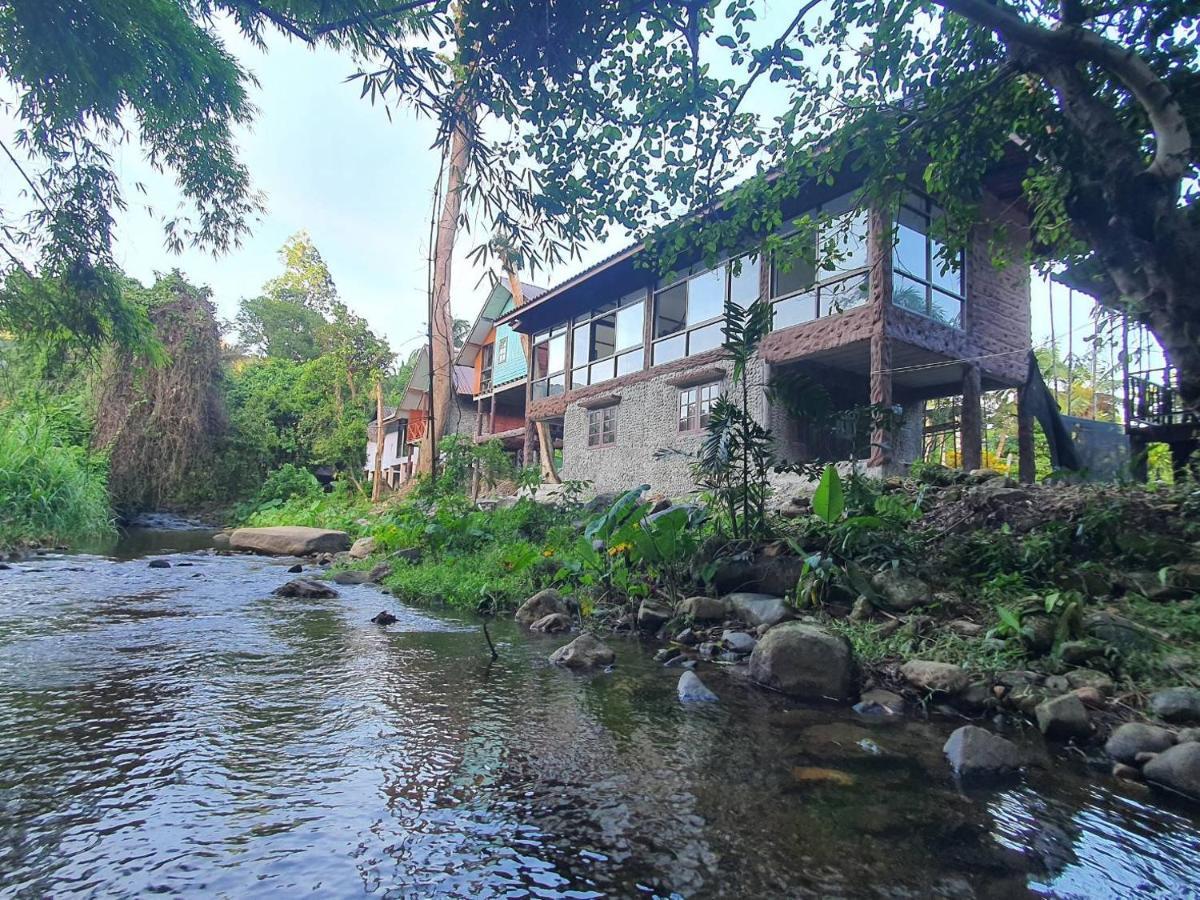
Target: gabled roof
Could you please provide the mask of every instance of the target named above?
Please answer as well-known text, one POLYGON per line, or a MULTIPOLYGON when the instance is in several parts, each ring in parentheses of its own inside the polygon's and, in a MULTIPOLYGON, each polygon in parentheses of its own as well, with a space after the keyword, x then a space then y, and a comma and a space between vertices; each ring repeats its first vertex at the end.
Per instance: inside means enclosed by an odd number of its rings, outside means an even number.
MULTIPOLYGON (((401 412, 424 409, 427 405, 426 399, 429 389, 429 374, 430 376, 428 345, 420 347, 400 408, 401 412)), ((453 381, 456 394, 472 397, 474 393, 474 367, 455 364, 453 368, 453 381)))
MULTIPOLYGON (((497 279, 481 309, 457 356, 457 363, 465 365, 473 365, 477 354, 497 320, 511 308, 512 295, 506 280, 497 279)), ((545 293, 546 289, 536 285, 520 282, 524 300, 527 305, 545 293)))

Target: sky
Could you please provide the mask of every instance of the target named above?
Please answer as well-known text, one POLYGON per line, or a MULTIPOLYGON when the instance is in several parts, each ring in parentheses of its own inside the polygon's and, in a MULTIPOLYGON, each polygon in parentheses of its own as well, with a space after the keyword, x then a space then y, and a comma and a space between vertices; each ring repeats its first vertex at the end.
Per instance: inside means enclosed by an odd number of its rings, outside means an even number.
MULTIPOLYGON (((117 217, 117 260, 128 274, 148 283, 156 272, 179 268, 192 282, 210 286, 221 317, 232 320, 240 299, 257 295, 263 283, 280 273, 279 248, 290 235, 305 229, 325 259, 344 301, 388 339, 402 359, 421 343, 426 317, 429 222, 440 153, 432 149, 434 124, 408 112, 394 110, 390 121, 384 109, 360 98, 357 84, 346 80, 355 70, 350 59, 273 34, 262 52, 228 27, 220 28, 231 50, 260 83, 250 94, 259 112, 251 128, 239 130, 239 147, 257 190, 265 195, 266 211, 239 248, 219 257, 191 248, 177 255, 165 248, 160 217, 175 210, 179 194, 170 177, 152 171, 135 142, 123 146, 114 154, 130 207, 117 217), (145 197, 133 189, 135 181, 146 185, 145 197)), ((465 258, 478 237, 466 234, 459 239, 452 279, 452 305, 455 316, 473 320, 488 292, 487 273, 465 258)), ((551 286, 618 249, 625 241, 619 237, 582 250, 582 259, 531 280, 551 286)), ((1035 280, 1033 306, 1034 345, 1044 343, 1051 331, 1046 285, 1035 280)), ((1077 353, 1083 336, 1089 333, 1090 299, 1076 297, 1073 313, 1077 353)), ((1055 331, 1060 337, 1067 332, 1067 292, 1055 291, 1055 331)), ((13 172, 0 174, 0 190, 10 194, 13 172)), ((775 13, 774 4, 765 4, 768 19, 775 13)))

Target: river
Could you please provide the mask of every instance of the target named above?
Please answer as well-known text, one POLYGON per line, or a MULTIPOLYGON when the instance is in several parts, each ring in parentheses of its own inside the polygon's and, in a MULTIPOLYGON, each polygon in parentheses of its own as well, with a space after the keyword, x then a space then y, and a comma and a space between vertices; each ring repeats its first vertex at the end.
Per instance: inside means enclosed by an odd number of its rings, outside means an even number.
POLYGON ((8 896, 138 896, 501 897, 1011 897, 1179 897, 1200 893, 1200 818, 1186 808, 1163 806, 1138 786, 1085 775, 1081 763, 1057 762, 1004 789, 965 791, 955 785, 939 749, 955 721, 869 722, 847 711, 795 705, 712 668, 701 673, 721 703, 684 707, 675 697, 678 669, 663 669, 636 641, 614 640, 619 663, 608 673, 583 678, 548 666, 547 656, 563 639, 523 635, 505 620, 491 625, 501 658, 491 662, 477 619, 404 606, 369 586, 342 587, 336 600, 272 599, 290 561, 207 554, 208 532, 141 530, 101 553, 36 557, 0 572, 0 894, 8 896), (385 629, 367 621, 385 607, 399 618, 385 629), (147 552, 171 562, 171 568, 149 568, 147 552))

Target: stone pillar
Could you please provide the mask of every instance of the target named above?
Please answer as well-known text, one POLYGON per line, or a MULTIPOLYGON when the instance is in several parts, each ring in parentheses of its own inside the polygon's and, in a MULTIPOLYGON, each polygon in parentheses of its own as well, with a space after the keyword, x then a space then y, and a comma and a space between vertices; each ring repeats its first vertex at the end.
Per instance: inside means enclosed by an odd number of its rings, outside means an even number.
POLYGON ((1018 476, 1021 483, 1032 484, 1036 479, 1035 442, 1034 419, 1028 408, 1027 390, 1029 385, 1022 385, 1017 392, 1017 427, 1018 449, 1018 476))
MULTIPOLYGON (((891 343, 888 331, 888 311, 891 302, 892 284, 891 224, 889 215, 874 207, 869 214, 868 237, 869 301, 872 311, 869 356, 869 402, 876 407, 889 407, 893 406, 891 343)), ((884 467, 892 461, 894 437, 891 429, 878 428, 872 432, 869 465, 873 467, 884 467)))
POLYGON ((963 469, 968 471, 982 467, 982 419, 981 396, 981 375, 978 365, 970 364, 964 367, 962 389, 962 409, 960 423, 961 445, 961 464, 963 469))

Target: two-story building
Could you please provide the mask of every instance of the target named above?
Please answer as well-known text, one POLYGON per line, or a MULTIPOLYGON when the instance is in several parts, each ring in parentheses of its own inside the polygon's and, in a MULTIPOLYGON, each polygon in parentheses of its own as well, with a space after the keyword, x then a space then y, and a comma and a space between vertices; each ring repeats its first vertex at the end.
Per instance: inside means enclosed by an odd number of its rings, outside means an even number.
POLYGON ((1028 234, 1017 178, 996 179, 965 253, 951 266, 942 266, 930 225, 939 213, 927 196, 910 192, 896 215, 854 207, 854 182, 811 186, 780 211, 788 224, 807 213, 825 213, 832 221, 823 233, 805 232, 806 246, 791 259, 774 259, 733 247, 716 266, 685 259, 682 270, 662 278, 643 262, 644 246, 633 245, 500 317, 497 324, 530 336, 532 347, 526 419, 560 425, 563 438, 562 478, 591 481, 597 490, 620 490, 643 481, 671 495, 693 490, 691 474, 677 455, 658 455, 660 448, 697 450, 713 400, 729 387, 731 365, 723 349, 723 307, 727 297, 744 306, 761 297, 774 304, 774 331, 762 342, 747 380, 754 387, 753 412, 772 431, 783 454, 794 460, 835 457, 853 445, 842 436, 796 421, 769 402, 766 386, 775 374, 801 372, 824 386, 842 408, 874 404, 898 411, 898 425, 866 442, 871 454, 860 461, 876 473, 899 470, 920 456, 924 402, 931 398, 962 395, 963 465, 975 469, 981 460, 980 391, 1021 385, 1031 342, 1029 272, 1023 256, 1028 234), (1006 244, 1011 262, 1002 268, 993 265, 993 238, 1006 244))

